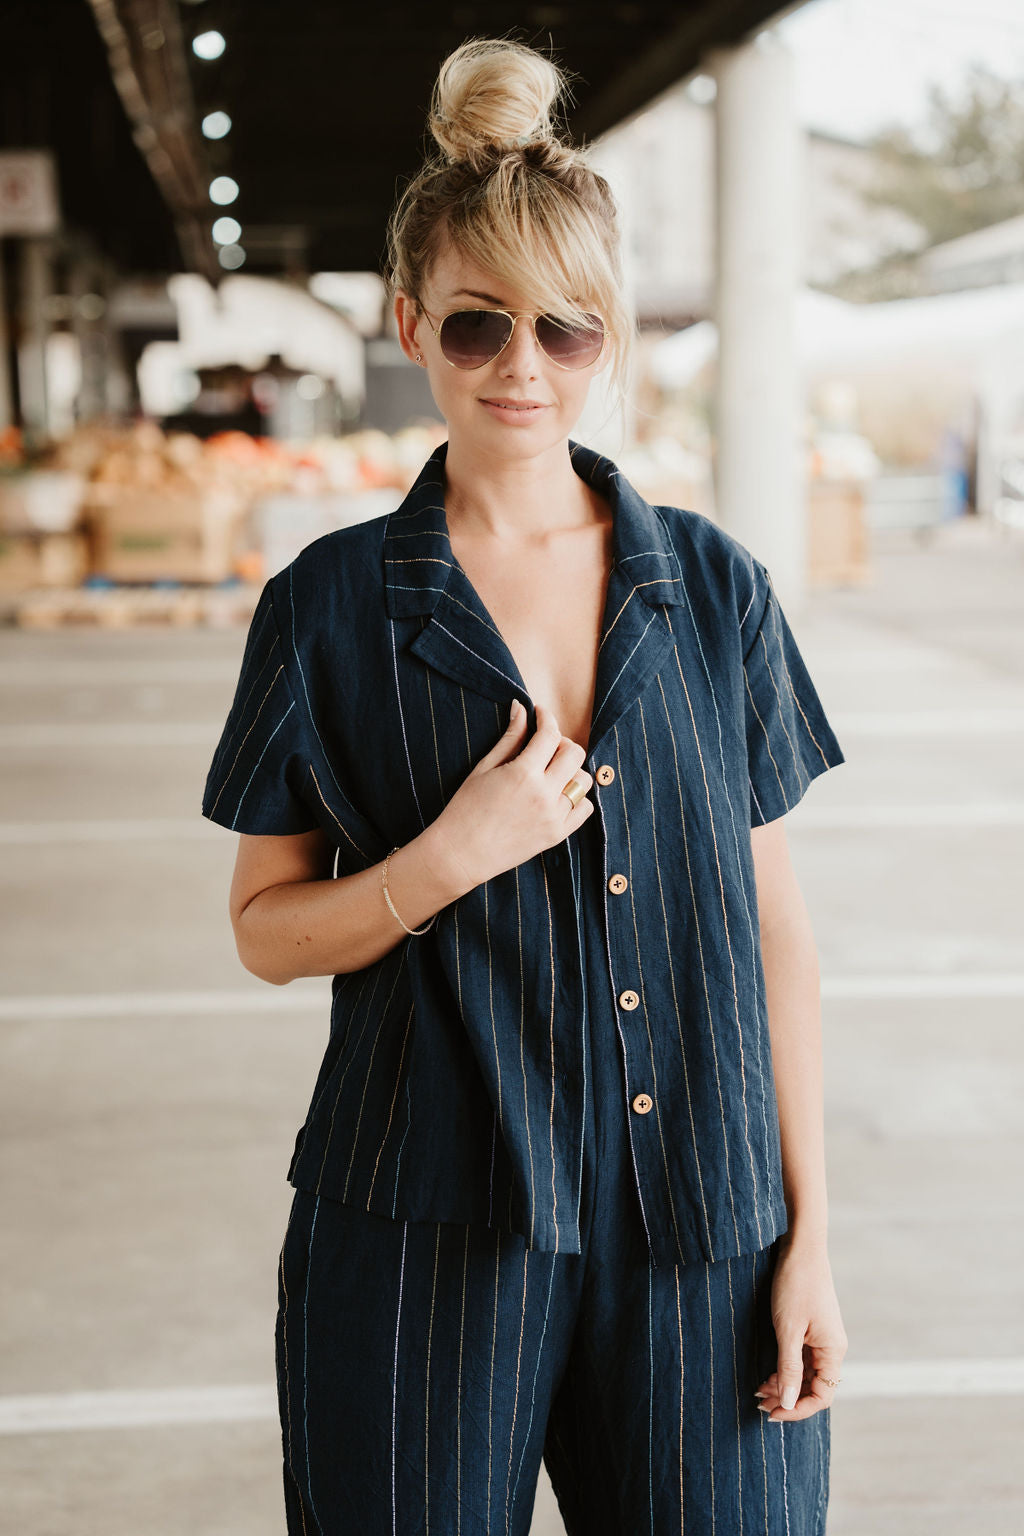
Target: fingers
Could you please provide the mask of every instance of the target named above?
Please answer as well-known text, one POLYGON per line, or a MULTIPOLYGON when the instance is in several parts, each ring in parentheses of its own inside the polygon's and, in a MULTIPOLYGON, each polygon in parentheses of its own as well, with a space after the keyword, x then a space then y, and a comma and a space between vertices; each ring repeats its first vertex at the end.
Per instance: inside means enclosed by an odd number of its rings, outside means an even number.
POLYGON ((795 1408, 804 1381, 804 1366, 802 1342, 802 1336, 793 1331, 787 1331, 779 1334, 778 1364, 776 1373, 778 1394, 781 1407, 787 1411, 795 1408))
POLYGON ((783 1408, 781 1378, 778 1370, 770 1374, 755 1391, 758 1406, 771 1422, 794 1421, 809 1417, 833 1404, 837 1388, 828 1384, 828 1380, 839 1381, 840 1356, 836 1355, 826 1363, 814 1358, 816 1353, 809 1349, 807 1362, 802 1366, 798 1395, 793 1407, 783 1408))

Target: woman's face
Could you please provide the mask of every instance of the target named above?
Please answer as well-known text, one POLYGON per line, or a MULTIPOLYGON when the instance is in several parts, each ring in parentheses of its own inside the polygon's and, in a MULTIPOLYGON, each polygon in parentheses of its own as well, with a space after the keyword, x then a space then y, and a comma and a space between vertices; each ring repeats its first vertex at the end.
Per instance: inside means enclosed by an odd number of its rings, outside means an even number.
MULTIPOLYGON (((532 325, 525 317, 517 322, 509 342, 493 360, 476 369, 459 369, 443 358, 438 339, 424 315, 417 316, 409 296, 399 290, 395 298, 395 313, 402 350, 414 361, 419 353, 427 370, 434 399, 449 428, 449 438, 499 457, 531 457, 569 436, 584 409, 591 379, 605 367, 611 351, 607 340, 598 361, 576 370, 565 369, 550 359, 537 342, 532 325)), ((436 258, 420 299, 435 328, 446 314, 461 308, 492 308, 533 313, 523 294, 504 285, 449 246, 436 258)))

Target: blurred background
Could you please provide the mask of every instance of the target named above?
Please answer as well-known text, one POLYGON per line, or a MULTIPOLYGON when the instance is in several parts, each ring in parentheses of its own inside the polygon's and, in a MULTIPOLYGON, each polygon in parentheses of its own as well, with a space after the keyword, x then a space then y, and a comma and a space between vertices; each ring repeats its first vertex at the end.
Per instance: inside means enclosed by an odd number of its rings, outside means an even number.
MULTIPOLYGON (((284 1529, 272 1350, 278 1259, 291 1193, 284 1174, 327 1038, 329 980, 265 987, 238 965, 226 910, 235 839, 199 817, 201 793, 261 584, 320 533, 394 509, 445 431, 422 373, 400 353, 378 273, 394 195, 418 166, 431 86, 443 57, 469 35, 512 35, 553 52, 574 75, 568 126, 616 193, 638 338, 629 404, 618 409, 598 381, 575 436, 610 455, 649 500, 691 508, 727 527, 768 565, 847 760, 786 818, 821 957, 832 1264, 851 1344, 833 1414, 832 1536, 1006 1536, 1024 1529, 1024 1244, 1021 1219, 1024 777, 1024 14, 1016 0, 768 0, 345 7, 317 0, 6 0, 0 37, 0 957, 0 1222, 5 1238, 0 1378, 0 1487, 12 1530, 34 1536, 269 1536, 284 1529)), ((542 1472, 533 1536, 560 1536, 562 1525, 542 1472)))

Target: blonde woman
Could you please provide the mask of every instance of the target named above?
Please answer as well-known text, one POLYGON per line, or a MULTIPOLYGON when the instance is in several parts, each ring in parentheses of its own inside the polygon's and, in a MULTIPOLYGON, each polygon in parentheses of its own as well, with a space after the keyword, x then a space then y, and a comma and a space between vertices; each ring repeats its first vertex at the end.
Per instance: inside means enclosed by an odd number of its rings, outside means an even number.
POLYGON ((424 371, 449 431, 397 511, 317 540, 265 587, 249 635, 237 691, 206 785, 203 813, 241 833, 229 905, 241 962, 267 982, 333 976, 330 1039, 287 1173, 295 1191, 281 1253, 276 1344, 288 1530, 296 1536, 528 1533, 542 1459, 570 1535, 821 1536, 828 1497, 829 1413, 847 1344, 827 1257, 818 974, 809 920, 787 856, 783 817, 819 773, 844 761, 763 564, 708 518, 646 502, 612 463, 570 437, 595 376, 607 368, 623 387, 633 323, 623 300, 615 211, 608 185, 552 126, 565 77, 549 58, 516 42, 472 39, 443 62, 429 120, 437 148, 401 195, 391 220, 388 278, 402 350, 424 371))

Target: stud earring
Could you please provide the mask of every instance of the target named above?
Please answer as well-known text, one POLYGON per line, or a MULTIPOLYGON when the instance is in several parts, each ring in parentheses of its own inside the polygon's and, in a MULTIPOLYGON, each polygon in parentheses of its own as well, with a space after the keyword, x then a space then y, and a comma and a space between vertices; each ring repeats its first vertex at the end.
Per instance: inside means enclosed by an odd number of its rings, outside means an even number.
POLYGON ((422 357, 421 353, 416 355, 416 359, 417 363, 422 362, 422 357))

